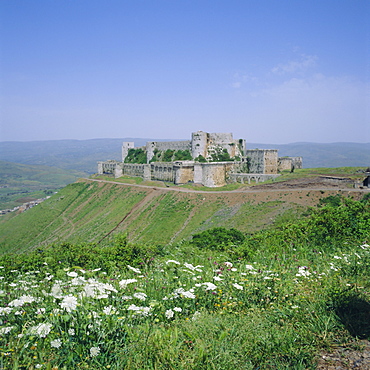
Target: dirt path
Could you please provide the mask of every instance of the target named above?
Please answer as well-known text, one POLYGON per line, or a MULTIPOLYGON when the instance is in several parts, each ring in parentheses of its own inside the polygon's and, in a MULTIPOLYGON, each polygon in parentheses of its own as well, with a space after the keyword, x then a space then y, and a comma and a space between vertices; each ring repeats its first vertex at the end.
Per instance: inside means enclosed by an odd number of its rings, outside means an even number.
POLYGON ((91 179, 86 178, 82 180, 115 184, 124 186, 137 187, 167 192, 168 191, 187 192, 203 194, 215 194, 213 193, 222 194, 244 193, 269 192, 273 192, 285 190, 294 191, 302 191, 302 189, 309 191, 325 191, 332 190, 348 192, 365 193, 370 191, 370 188, 350 188, 334 182, 320 180, 320 178, 311 178, 278 182, 271 184, 264 184, 256 185, 252 187, 233 190, 219 190, 215 191, 199 190, 176 187, 160 187, 137 184, 132 184, 109 180, 91 179))

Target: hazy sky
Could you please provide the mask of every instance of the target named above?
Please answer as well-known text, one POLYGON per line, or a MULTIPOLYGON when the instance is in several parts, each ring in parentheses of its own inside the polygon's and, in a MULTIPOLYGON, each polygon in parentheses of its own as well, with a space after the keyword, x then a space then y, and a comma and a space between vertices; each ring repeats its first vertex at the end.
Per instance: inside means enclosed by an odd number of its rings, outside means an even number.
POLYGON ((15 141, 136 137, 159 139, 190 139, 191 132, 200 130, 210 132, 233 132, 235 138, 244 138, 249 142, 280 144, 302 141, 319 142, 370 142, 370 0, 364 0, 148 0, 0 0, 0 105, 0 141, 15 141))

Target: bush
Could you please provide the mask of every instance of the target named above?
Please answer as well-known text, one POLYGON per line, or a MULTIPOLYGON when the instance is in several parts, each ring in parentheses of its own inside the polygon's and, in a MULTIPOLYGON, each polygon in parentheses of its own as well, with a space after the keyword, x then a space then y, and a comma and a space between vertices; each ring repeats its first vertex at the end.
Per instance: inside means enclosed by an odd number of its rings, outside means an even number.
POLYGON ((191 243, 199 248, 204 248, 214 250, 225 250, 232 246, 236 246, 241 244, 245 238, 243 233, 236 229, 228 229, 221 227, 216 227, 218 228, 213 228, 194 235, 192 238, 191 243))

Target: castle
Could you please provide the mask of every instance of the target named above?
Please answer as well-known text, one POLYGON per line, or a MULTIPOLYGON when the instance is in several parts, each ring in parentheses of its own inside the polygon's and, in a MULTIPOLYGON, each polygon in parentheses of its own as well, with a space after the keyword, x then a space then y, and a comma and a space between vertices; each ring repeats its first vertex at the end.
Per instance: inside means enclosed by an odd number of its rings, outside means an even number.
POLYGON ((302 157, 285 157, 279 158, 277 150, 271 149, 247 149, 245 139, 234 140, 232 133, 208 133, 201 131, 192 133, 191 140, 185 141, 159 142, 147 142, 145 146, 136 149, 133 142, 123 142, 122 149, 122 161, 110 160, 98 163, 98 174, 113 174, 116 178, 124 175, 139 176, 146 180, 158 180, 172 182, 176 184, 194 183, 210 187, 219 187, 231 182, 259 182, 276 178, 283 169, 292 171, 296 168, 302 168, 302 157))

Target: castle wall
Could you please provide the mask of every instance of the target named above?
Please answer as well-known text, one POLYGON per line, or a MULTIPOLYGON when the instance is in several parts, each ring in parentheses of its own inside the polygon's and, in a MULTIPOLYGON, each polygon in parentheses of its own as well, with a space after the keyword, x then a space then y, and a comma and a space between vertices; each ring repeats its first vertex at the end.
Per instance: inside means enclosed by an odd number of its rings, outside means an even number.
POLYGON ((175 172, 174 180, 175 184, 183 184, 194 181, 194 165, 192 164, 187 164, 183 165, 174 165, 174 174, 175 172))
POLYGON ((296 169, 302 169, 302 157, 280 157, 282 158, 278 158, 278 170, 281 171, 286 170, 293 171, 296 169))
POLYGON ((225 162, 214 162, 212 163, 203 163, 201 164, 202 168, 202 183, 204 186, 211 187, 218 187, 226 185, 226 167, 225 162))
POLYGON ((246 150, 245 153, 244 163, 246 163, 249 168, 249 173, 273 174, 277 174, 278 164, 278 155, 277 150, 255 149, 251 150, 246 150))
POLYGON ((278 154, 277 150, 270 149, 272 150, 264 150, 264 168, 265 166, 263 173, 266 174, 277 174, 278 170, 278 154))
POLYGON ((255 149, 251 150, 246 150, 245 155, 246 158, 244 160, 246 163, 248 167, 248 173, 264 173, 264 155, 263 150, 255 149))
POLYGON ((174 167, 172 162, 155 162, 151 164, 150 163, 151 179, 156 180, 167 181, 174 182, 175 179, 174 174, 174 167))

